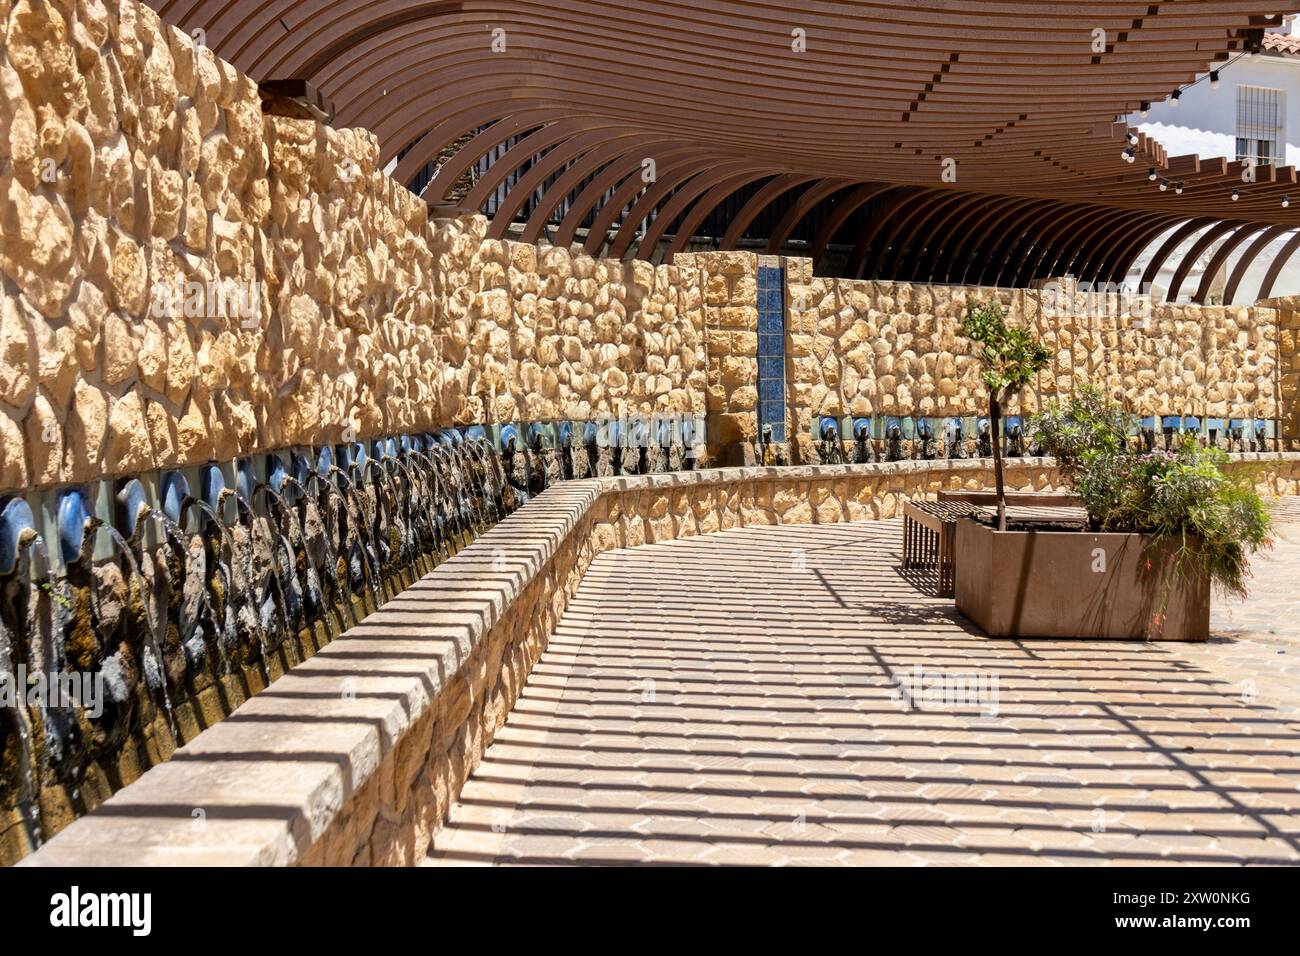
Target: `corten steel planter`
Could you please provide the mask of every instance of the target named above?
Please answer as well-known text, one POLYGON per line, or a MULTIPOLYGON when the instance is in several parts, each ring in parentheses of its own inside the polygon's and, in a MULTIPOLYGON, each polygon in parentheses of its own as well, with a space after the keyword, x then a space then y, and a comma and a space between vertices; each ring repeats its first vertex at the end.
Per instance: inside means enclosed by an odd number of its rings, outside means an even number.
POLYGON ((972 519, 957 521, 955 599, 958 610, 992 637, 1100 638, 1198 642, 1209 638, 1210 582, 1205 575, 1182 574, 1176 581, 1168 571, 1170 553, 1147 555, 1147 537, 1139 534, 1056 531, 998 531, 972 519))

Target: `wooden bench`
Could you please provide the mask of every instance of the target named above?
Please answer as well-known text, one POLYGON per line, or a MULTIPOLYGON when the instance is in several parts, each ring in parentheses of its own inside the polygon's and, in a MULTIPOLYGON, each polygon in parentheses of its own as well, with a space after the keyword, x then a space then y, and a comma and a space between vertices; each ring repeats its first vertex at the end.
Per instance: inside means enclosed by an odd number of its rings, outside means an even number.
POLYGON ((965 502, 916 500, 904 502, 903 529, 904 537, 903 568, 935 568, 937 575, 937 596, 945 597, 954 595, 955 581, 955 561, 954 550, 956 522, 962 517, 976 513, 979 509, 977 505, 965 502))
MULTIPOLYGON (((1005 502, 1008 507, 1044 507, 1073 508, 1082 506, 1082 500, 1076 495, 1069 492, 1047 491, 1006 491, 1005 502)), ((991 507, 996 507, 996 491, 989 489, 982 490, 942 490, 937 493, 939 502, 958 503, 966 503, 991 507)))

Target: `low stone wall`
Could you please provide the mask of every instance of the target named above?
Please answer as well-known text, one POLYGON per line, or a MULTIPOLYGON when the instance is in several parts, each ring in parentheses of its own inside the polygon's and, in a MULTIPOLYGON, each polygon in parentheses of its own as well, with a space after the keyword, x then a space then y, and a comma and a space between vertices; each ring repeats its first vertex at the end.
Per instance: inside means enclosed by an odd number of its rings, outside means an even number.
MULTIPOLYGON (((947 489, 988 487, 992 477, 983 461, 935 461, 861 465, 729 469, 631 478, 578 480, 551 488, 236 711, 46 844, 23 865, 414 865, 428 850, 461 788, 506 718, 593 557, 600 552, 743 526, 872 520, 898 515, 903 501, 947 489)), ((1232 467, 1256 469, 1259 487, 1274 494, 1300 494, 1300 454, 1239 456, 1232 467)), ((1008 483, 1014 489, 1055 488, 1058 476, 1050 459, 1019 459, 1008 468, 1008 483)))

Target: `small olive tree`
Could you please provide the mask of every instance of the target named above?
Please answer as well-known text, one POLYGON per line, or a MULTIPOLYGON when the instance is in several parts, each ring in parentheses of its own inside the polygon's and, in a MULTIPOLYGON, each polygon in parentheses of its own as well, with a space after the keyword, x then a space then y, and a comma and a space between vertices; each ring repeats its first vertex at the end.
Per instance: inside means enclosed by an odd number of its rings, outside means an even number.
POLYGON ((994 301, 980 305, 970 305, 962 324, 961 333, 981 346, 978 354, 984 368, 982 378, 990 397, 990 427, 992 432, 998 530, 1006 531, 1005 483, 1000 434, 1002 406, 1020 392, 1049 361, 1050 355, 1028 328, 1007 326, 1001 306, 994 301))

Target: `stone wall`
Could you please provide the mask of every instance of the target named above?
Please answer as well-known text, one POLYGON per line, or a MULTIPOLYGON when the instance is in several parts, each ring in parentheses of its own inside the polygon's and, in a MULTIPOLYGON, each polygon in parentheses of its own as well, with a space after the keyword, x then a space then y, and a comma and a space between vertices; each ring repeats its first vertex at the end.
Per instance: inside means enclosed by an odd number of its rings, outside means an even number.
MULTIPOLYGON (((981 461, 921 461, 858 465, 718 469, 697 472, 568 482, 548 490, 276 682, 273 694, 256 694, 239 709, 240 719, 213 726, 180 750, 184 758, 154 768, 89 815, 74 822, 24 861, 24 865, 412 865, 424 857, 464 784, 501 728, 593 557, 603 551, 746 526, 844 522, 894 517, 907 499, 930 496, 942 489, 985 488, 991 481, 989 464, 981 461), (275 815, 247 810, 274 805, 275 815)), ((1239 457, 1233 466, 1255 468, 1259 488, 1272 494, 1300 494, 1300 455, 1257 455, 1239 457)), ((1020 459, 1007 466, 1009 488, 1042 490, 1058 487, 1059 478, 1050 459, 1020 459)))
POLYGON ((262 450, 380 436, 446 424, 662 410, 704 412, 702 314, 696 278, 670 266, 598 261, 559 250, 484 241, 484 220, 429 222, 424 203, 381 173, 376 139, 364 130, 334 130, 309 120, 265 113, 257 85, 134 0, 4 1, 5 36, 0 53, 0 187, 0 490, 42 486, 229 458, 262 450))
POLYGON ((686 275, 695 275, 702 291, 704 336, 707 354, 706 429, 710 447, 715 450, 754 440, 757 434, 758 305, 757 272, 760 259, 777 259, 739 251, 733 252, 676 254, 674 261, 686 275))
POLYGON ((705 354, 703 305, 698 269, 692 264, 654 265, 639 261, 626 263, 572 254, 566 249, 484 239, 488 223, 482 216, 438 224, 433 231, 435 285, 442 308, 437 330, 443 364, 438 376, 442 424, 570 419, 583 420, 605 415, 664 412, 704 415, 705 354))
POLYGON ((1278 393, 1281 412, 1281 432, 1286 450, 1300 450, 1300 296, 1290 296, 1260 301, 1257 305, 1275 308, 1277 315, 1278 355, 1279 364, 1278 377, 1278 393))
POLYGON ((1080 293, 1065 279, 1046 290, 914 285, 907 283, 814 278, 808 260, 787 259, 787 345, 794 374, 788 388, 791 417, 804 444, 818 416, 971 416, 988 409, 978 362, 958 330, 969 303, 1001 302, 1011 322, 1031 325, 1052 356, 1051 363, 1009 411, 1034 412, 1048 399, 1069 395, 1081 383, 1096 383, 1142 416, 1169 414, 1232 418, 1280 419, 1279 366, 1295 364, 1294 340, 1279 342, 1278 309, 1269 307, 1152 306, 1148 299, 1080 293))

